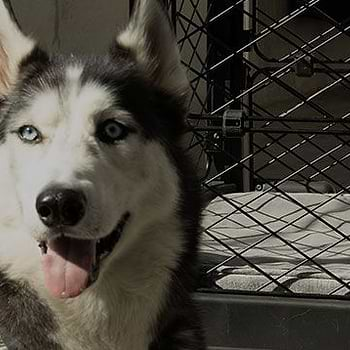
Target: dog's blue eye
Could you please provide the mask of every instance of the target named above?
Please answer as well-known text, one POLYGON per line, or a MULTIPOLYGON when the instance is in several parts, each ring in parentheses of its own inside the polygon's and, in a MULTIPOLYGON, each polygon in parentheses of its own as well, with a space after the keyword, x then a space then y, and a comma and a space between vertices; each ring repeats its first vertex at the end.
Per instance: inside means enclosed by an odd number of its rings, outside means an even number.
POLYGON ((23 141, 31 143, 35 143, 40 141, 41 139, 41 135, 39 131, 33 126, 27 125, 20 127, 17 132, 19 136, 23 141))
POLYGON ((110 119, 103 122, 97 127, 97 131, 96 134, 97 138, 104 143, 109 144, 113 144, 127 137, 129 131, 127 127, 120 123, 114 120, 110 119))

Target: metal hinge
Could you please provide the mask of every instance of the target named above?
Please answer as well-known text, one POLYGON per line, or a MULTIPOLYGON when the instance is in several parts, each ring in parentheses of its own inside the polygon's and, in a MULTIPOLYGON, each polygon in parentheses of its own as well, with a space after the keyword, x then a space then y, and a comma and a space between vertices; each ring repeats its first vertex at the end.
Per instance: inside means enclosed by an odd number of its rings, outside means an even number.
POLYGON ((222 128, 223 136, 228 138, 233 137, 241 137, 244 133, 244 112, 241 110, 237 110, 229 109, 224 112, 222 122, 222 128))

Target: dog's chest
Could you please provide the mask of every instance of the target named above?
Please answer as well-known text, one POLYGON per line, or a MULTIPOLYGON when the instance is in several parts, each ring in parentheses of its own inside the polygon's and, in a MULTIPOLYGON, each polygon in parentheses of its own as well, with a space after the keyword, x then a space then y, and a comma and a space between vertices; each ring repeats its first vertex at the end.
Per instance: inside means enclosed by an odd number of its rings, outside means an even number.
POLYGON ((94 350, 98 349, 113 350, 124 350, 128 349, 137 350, 147 350, 152 340, 152 336, 155 323, 157 319, 162 298, 157 292, 136 294, 119 290, 119 294, 103 295, 100 298, 93 293, 89 293, 78 301, 69 302, 63 306, 54 305, 54 311, 57 316, 58 328, 56 335, 57 342, 61 345, 63 350, 94 350))
POLYGON ((100 324, 101 328, 98 332, 93 332, 86 330, 80 330, 78 336, 76 333, 65 330, 58 333, 57 341, 61 346, 63 350, 94 350, 98 349, 105 350, 124 350, 128 349, 139 350, 148 350, 150 342, 151 342, 145 334, 135 332, 138 326, 134 325, 134 331, 128 330, 126 334, 122 335, 117 330, 113 335, 113 331, 106 332, 106 330, 102 328, 109 325, 100 324))
POLYGON ((151 341, 150 332, 150 324, 147 315, 140 309, 139 314, 129 315, 125 318, 125 310, 119 307, 119 313, 115 312, 99 310, 91 310, 88 312, 82 312, 79 320, 76 318, 64 318, 59 321, 59 327, 56 336, 57 342, 61 345, 63 350, 94 350, 98 349, 113 350, 123 350, 127 349, 140 350, 147 350, 151 341))

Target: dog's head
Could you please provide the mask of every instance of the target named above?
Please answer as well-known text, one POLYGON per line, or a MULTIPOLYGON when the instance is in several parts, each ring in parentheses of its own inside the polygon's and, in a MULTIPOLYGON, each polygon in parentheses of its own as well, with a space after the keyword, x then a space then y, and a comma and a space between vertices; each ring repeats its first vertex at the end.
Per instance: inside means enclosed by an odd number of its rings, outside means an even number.
POLYGON ((0 143, 9 150, 11 173, 15 181, 15 190, 28 232, 41 245, 45 283, 53 295, 71 297, 78 295, 87 287, 94 269, 103 256, 115 253, 115 244, 121 231, 130 225, 129 240, 144 226, 161 217, 170 217, 175 209, 178 193, 178 177, 171 160, 171 150, 179 141, 184 129, 184 116, 188 83, 180 63, 179 55, 165 11, 157 0, 140 0, 135 7, 134 15, 126 29, 117 36, 109 54, 104 57, 85 58, 73 57, 51 57, 20 31, 12 19, 4 4, 0 0, 0 96, 2 100, 0 112, 0 143))

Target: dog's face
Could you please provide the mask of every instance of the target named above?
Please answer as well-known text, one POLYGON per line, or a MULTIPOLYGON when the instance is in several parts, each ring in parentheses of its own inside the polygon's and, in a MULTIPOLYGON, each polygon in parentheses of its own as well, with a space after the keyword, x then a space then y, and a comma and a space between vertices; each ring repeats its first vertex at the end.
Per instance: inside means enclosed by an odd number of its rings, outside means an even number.
POLYGON ((14 111, 8 110, 11 117, 6 124, 6 142, 10 150, 10 160, 25 221, 35 239, 44 242, 48 237, 62 234, 85 239, 98 239, 104 237, 112 232, 125 214, 139 211, 146 220, 151 214, 149 208, 160 210, 164 207, 165 192, 172 197, 174 177, 168 173, 171 166, 161 144, 152 133, 158 127, 155 115, 166 111, 157 111, 156 106, 155 91, 142 79, 134 69, 123 62, 118 68, 114 68, 114 62, 104 59, 91 63, 75 62, 67 63, 61 68, 52 60, 39 74, 23 87, 19 97, 14 97, 14 111), (54 74, 57 86, 48 86, 54 74), (62 204, 50 198, 62 195, 62 204), (55 210, 56 205, 66 206, 66 218, 64 208, 55 210), (149 202, 153 197, 157 197, 151 206, 149 202))
POLYGON ((40 244, 43 256, 43 268, 47 287, 54 296, 71 297, 79 295, 89 284, 99 259, 104 255, 116 254, 115 244, 124 228, 130 225, 129 242, 135 239, 134 232, 161 216, 170 215, 174 210, 178 193, 178 181, 167 145, 178 142, 183 130, 183 116, 187 81, 181 69, 178 52, 166 17, 157 0, 141 0, 127 29, 118 36, 110 54, 100 58, 81 59, 72 57, 50 57, 21 33, 12 21, 4 5, 0 1, 0 95, 5 101, 0 112, 1 132, 0 143, 6 146, 9 153, 11 171, 15 184, 13 193, 17 196, 26 230, 40 244))

